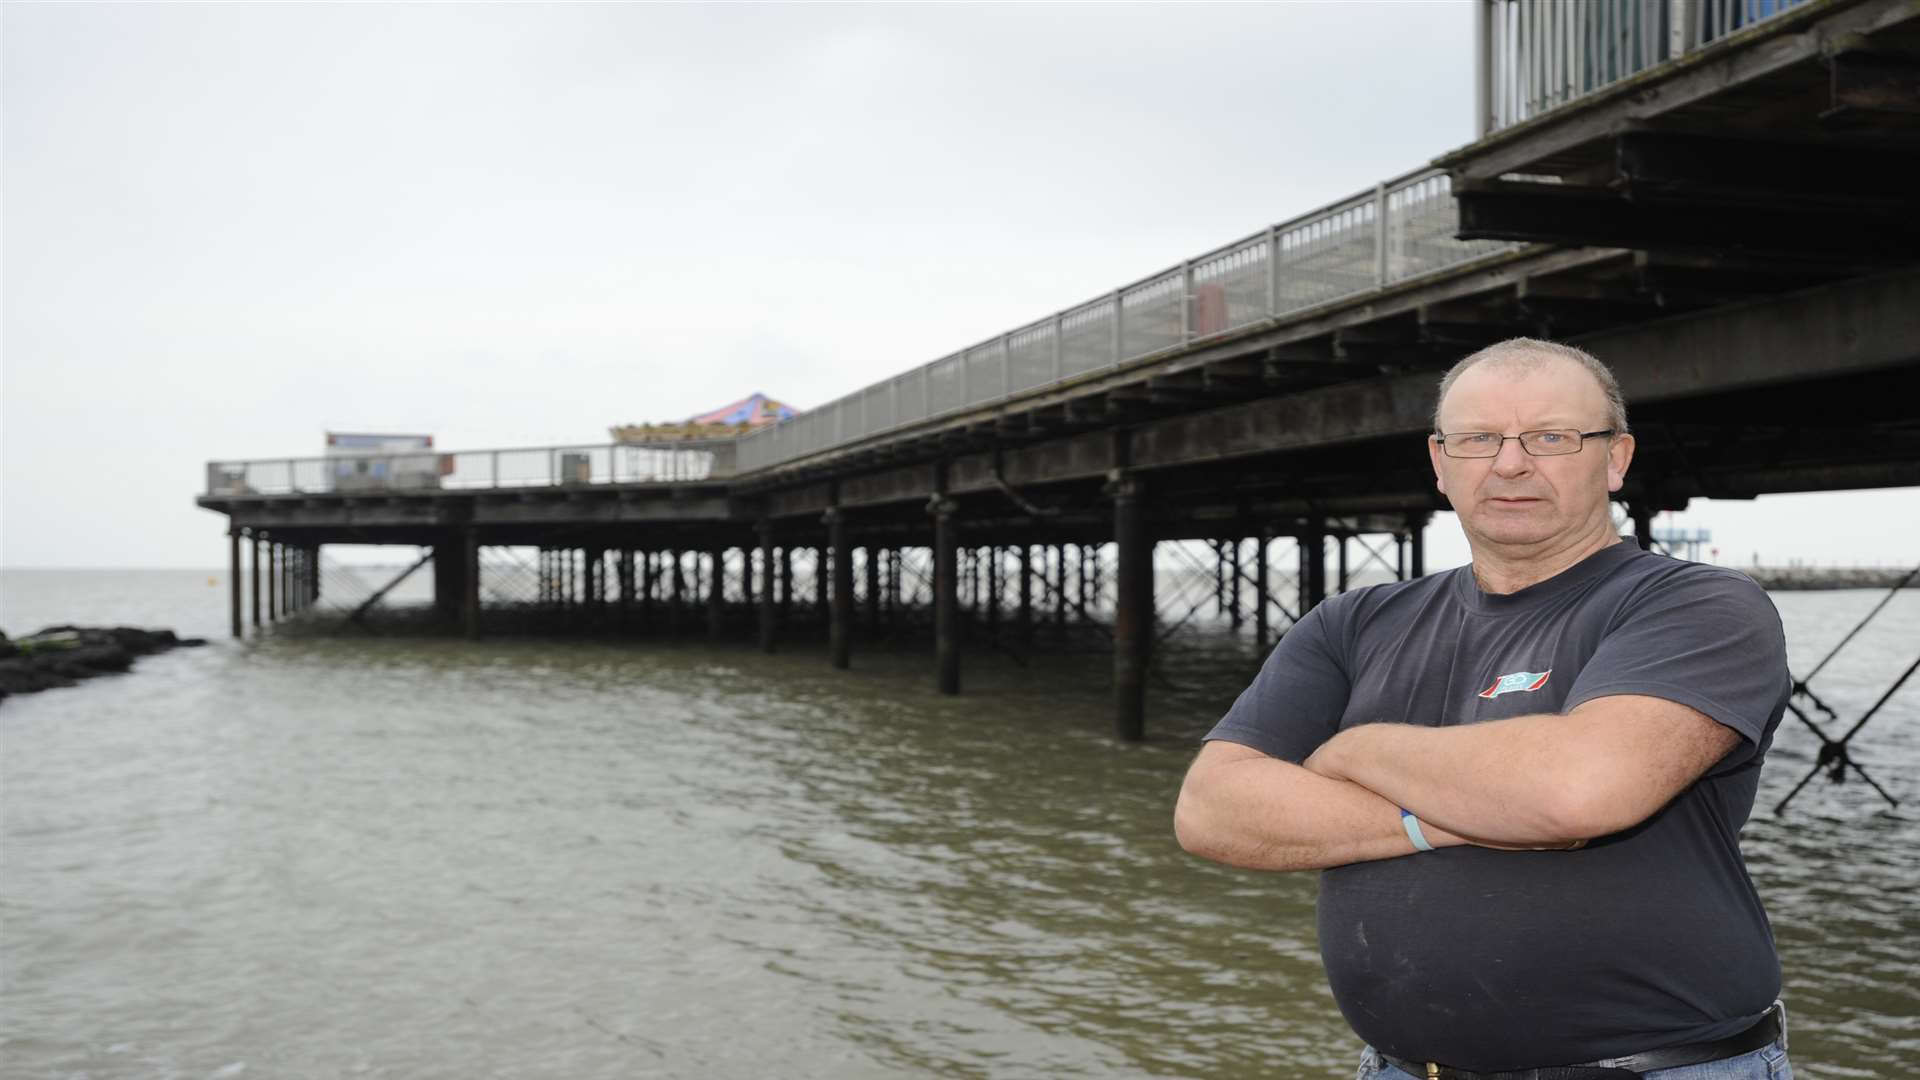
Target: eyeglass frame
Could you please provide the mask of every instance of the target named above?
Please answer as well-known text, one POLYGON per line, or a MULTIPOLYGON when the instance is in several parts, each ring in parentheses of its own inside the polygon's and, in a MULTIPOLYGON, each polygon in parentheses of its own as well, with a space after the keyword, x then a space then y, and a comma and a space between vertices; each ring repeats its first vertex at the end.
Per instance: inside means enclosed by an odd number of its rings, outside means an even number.
POLYGON ((1458 431, 1449 433, 1437 432, 1430 436, 1431 440, 1439 445, 1444 456, 1460 460, 1486 460, 1498 457, 1504 447, 1504 443, 1510 440, 1519 442, 1524 453, 1532 457, 1551 456, 1568 456, 1581 452, 1587 440, 1596 437, 1611 437, 1618 434, 1618 429, 1611 428, 1588 432, 1581 432, 1576 428, 1557 429, 1534 429, 1511 436, 1499 435, 1500 441, 1493 453, 1482 455, 1454 455, 1447 446, 1446 439, 1451 436, 1462 435, 1482 435, 1495 436, 1497 432, 1469 431, 1458 431), (1526 436, 1539 434, 1573 432, 1578 436, 1578 441, 1574 448, 1561 453, 1540 454, 1530 449, 1525 440, 1526 436))

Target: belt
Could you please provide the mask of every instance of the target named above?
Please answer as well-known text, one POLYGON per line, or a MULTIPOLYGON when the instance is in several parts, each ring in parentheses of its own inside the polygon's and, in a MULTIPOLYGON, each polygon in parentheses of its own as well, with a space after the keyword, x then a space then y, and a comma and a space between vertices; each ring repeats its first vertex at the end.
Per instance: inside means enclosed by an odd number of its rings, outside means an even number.
POLYGON ((1780 1036, 1781 1027, 1777 1007, 1768 1011, 1759 1021, 1739 1033, 1714 1041, 1681 1045, 1607 1059, 1603 1062, 1490 1072, 1478 1072, 1427 1062, 1409 1061, 1382 1054, 1384 1061, 1421 1080, 1599 1080, 1634 1077, 1646 1072, 1714 1061, 1754 1051, 1770 1044, 1780 1036))

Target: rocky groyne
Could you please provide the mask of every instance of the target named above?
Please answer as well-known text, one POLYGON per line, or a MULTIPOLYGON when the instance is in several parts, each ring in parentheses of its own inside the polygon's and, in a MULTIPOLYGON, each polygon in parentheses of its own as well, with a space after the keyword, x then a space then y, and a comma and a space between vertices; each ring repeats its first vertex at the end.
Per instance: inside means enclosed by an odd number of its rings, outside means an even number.
POLYGON ((1840 589, 1891 589, 1905 580, 1908 588, 1920 587, 1920 576, 1914 576, 1910 568, 1884 569, 1880 568, 1824 567, 1798 566, 1776 567, 1751 566, 1747 567, 1731 567, 1751 577, 1764 588, 1771 591, 1835 590, 1840 589))
POLYGON ((147 630, 126 627, 92 628, 56 625, 24 638, 13 639, 0 632, 0 701, 11 695, 72 686, 85 678, 128 671, 136 658, 181 647, 206 645, 202 638, 179 638, 171 630, 147 630))

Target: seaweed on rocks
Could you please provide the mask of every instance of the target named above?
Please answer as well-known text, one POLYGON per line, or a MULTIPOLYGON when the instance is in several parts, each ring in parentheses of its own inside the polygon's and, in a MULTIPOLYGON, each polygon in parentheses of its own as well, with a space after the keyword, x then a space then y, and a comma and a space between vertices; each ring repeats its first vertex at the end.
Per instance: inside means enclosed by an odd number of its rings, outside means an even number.
POLYGON ((171 630, 146 630, 128 627, 93 628, 65 625, 50 627, 28 637, 13 639, 0 632, 0 700, 9 695, 73 686, 81 680, 95 676, 129 671, 136 658, 176 648, 206 645, 202 638, 180 638, 171 630))

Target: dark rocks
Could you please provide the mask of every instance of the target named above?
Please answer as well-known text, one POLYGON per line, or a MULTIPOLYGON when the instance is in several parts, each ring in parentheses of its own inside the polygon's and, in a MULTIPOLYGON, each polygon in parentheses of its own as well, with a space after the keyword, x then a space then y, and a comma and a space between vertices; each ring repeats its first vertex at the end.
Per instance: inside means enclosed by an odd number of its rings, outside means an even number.
POLYGON ((83 678, 128 671, 136 658, 177 647, 205 645, 204 638, 179 638, 170 630, 144 630, 126 627, 102 628, 55 626, 25 638, 10 639, 0 631, 0 700, 8 695, 76 685, 83 678))

